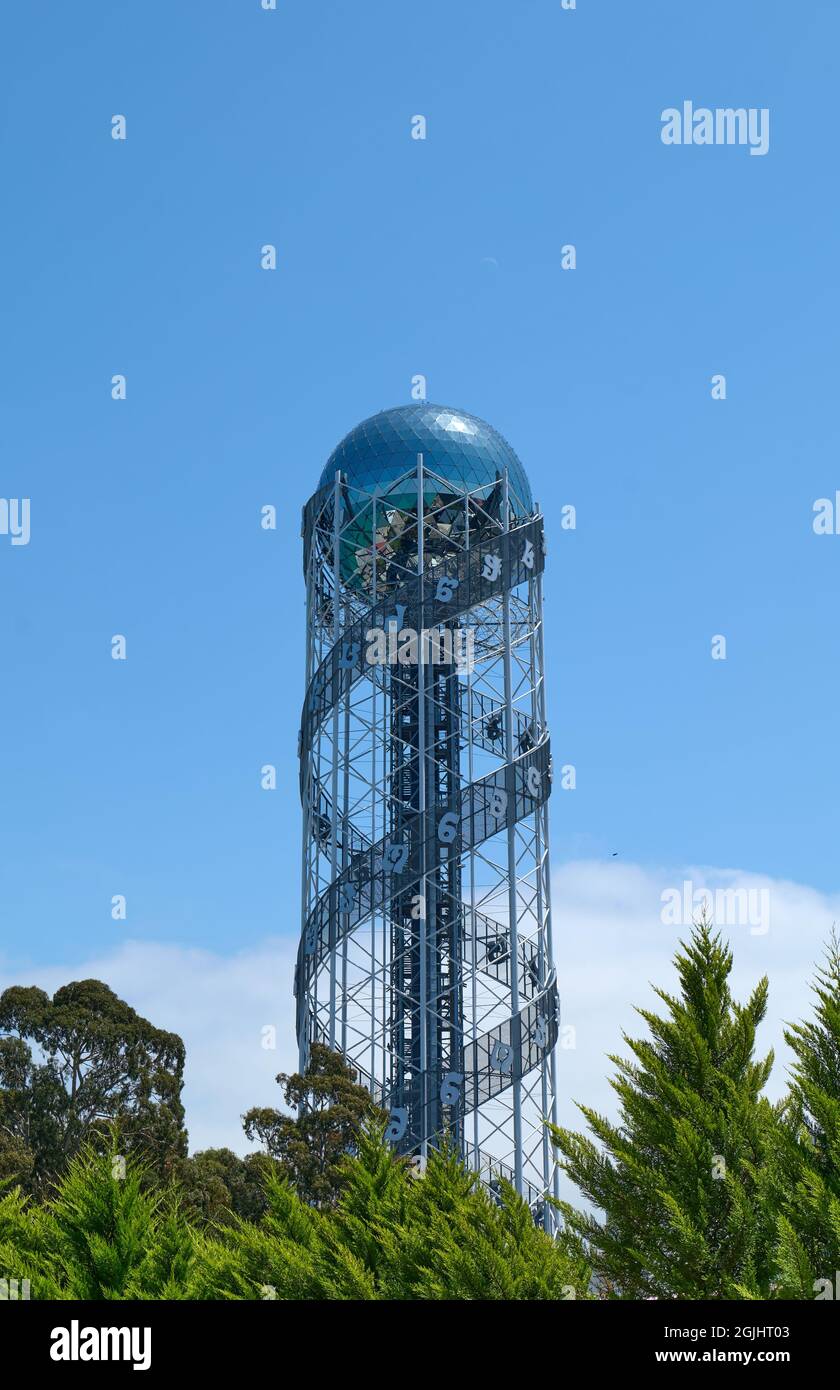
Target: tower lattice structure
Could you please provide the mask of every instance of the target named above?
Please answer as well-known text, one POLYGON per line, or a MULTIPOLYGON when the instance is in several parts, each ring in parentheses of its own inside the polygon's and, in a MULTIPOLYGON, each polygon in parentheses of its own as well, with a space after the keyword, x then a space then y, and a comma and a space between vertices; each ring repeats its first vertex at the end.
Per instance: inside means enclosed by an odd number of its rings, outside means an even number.
POLYGON ((360 425, 336 448, 303 515, 307 608, 306 691, 300 737, 300 781, 303 810, 302 927, 296 974, 297 1030, 302 1069, 314 1040, 339 1050, 390 1117, 388 1136, 400 1153, 423 1156, 446 1134, 491 1189, 502 1176, 513 1182, 548 1227, 555 1170, 545 1120, 554 1116, 559 1005, 552 957, 548 825, 551 767, 543 663, 543 524, 518 457, 492 426, 466 413, 424 403, 381 413, 360 425))

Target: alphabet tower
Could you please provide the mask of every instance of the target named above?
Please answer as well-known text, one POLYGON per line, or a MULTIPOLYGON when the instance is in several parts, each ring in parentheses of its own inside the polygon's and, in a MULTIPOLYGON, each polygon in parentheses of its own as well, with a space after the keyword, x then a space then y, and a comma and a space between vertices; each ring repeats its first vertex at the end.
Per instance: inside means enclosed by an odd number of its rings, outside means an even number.
POLYGON ((447 1136, 492 1192, 506 1177, 529 1202, 536 1221, 551 1229, 554 1164, 544 1119, 554 1117, 558 1004, 551 940, 548 804, 551 770, 543 665, 543 524, 517 454, 491 426, 468 413, 423 402, 381 412, 352 429, 331 456, 302 517, 307 608, 306 692, 300 736, 300 777, 303 811, 302 926, 295 985, 301 1070, 315 1041, 340 1051, 389 1116, 388 1139, 422 1171, 428 1150, 447 1136))

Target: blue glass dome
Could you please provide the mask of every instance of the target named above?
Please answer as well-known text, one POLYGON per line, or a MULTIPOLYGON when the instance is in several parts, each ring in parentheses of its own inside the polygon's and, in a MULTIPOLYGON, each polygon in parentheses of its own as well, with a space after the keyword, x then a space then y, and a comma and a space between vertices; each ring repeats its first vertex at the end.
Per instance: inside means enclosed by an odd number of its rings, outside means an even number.
MULTIPOLYGON (((468 412, 424 402, 384 410, 357 425, 332 452, 319 481, 319 488, 333 481, 338 470, 350 488, 359 488, 370 494, 393 496, 392 484, 416 466, 418 452, 423 454, 424 468, 441 477, 455 495, 497 485, 508 469, 510 500, 515 515, 526 516, 534 510, 530 486, 522 464, 508 442, 489 424, 468 412)), ((428 479, 424 492, 428 501, 442 491, 440 483, 428 479)), ((398 491, 403 494, 409 491, 404 484, 398 491)))

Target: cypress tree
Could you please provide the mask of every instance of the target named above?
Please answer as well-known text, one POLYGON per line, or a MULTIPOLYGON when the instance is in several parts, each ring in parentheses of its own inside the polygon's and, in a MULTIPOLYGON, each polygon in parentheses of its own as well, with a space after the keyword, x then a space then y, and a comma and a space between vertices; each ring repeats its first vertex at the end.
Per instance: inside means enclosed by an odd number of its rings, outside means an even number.
POLYGON ((812 988, 816 1003, 813 1020, 788 1027, 784 1037, 795 1054, 790 1097, 784 1114, 781 1145, 769 1173, 768 1189, 781 1208, 778 1227, 777 1268, 774 1292, 779 1298, 824 1299, 840 1297, 840 942, 833 932, 825 953, 825 964, 817 969, 812 988))
POLYGON ((768 1296, 776 1218, 761 1189, 760 1172, 778 1128, 775 1111, 762 1095, 774 1057, 754 1060, 755 1033, 766 1011, 768 984, 762 978, 745 1006, 733 1001, 729 986, 733 955, 704 915, 674 958, 681 992, 675 997, 657 988, 665 1015, 638 1009, 651 1035, 643 1040, 623 1037, 635 1060, 610 1057, 618 1072, 611 1082, 620 1102, 616 1125, 586 1106, 579 1106, 594 1138, 552 1126, 562 1166, 598 1212, 581 1212, 561 1203, 569 1232, 585 1241, 600 1296, 626 1298, 724 1299, 768 1296))

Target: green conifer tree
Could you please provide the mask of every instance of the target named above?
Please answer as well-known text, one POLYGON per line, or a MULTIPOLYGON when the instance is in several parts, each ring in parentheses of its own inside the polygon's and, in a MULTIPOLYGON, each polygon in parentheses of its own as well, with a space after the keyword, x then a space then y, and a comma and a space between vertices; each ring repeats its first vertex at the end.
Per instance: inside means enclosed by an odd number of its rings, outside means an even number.
POLYGON ((258 1224, 226 1211, 223 1223, 196 1231, 184 1215, 175 1181, 153 1187, 142 1166, 128 1154, 124 1167, 118 1154, 103 1155, 91 1144, 71 1162, 53 1197, 41 1205, 25 1197, 19 1188, 0 1197, 0 1276, 19 1287, 28 1279, 31 1299, 110 1300, 138 1299, 348 1301, 568 1300, 588 1297, 590 1271, 579 1250, 573 1254, 537 1227, 526 1203, 505 1183, 494 1200, 451 1152, 432 1153, 421 1177, 383 1141, 381 1129, 373 1124, 358 1134, 355 1154, 346 1156, 341 1194, 335 1206, 318 1208, 300 1196, 289 1179, 266 1167, 266 1210, 258 1224))
POLYGON ((34 1203, 17 1188, 0 1198, 0 1275, 21 1282, 28 1279, 31 1299, 108 1300, 137 1299, 182 1299, 190 1296, 190 1274, 194 1258, 195 1236, 179 1208, 176 1190, 171 1184, 157 1187, 148 1167, 129 1156, 125 1158, 116 1151, 117 1127, 110 1130, 110 1150, 104 1154, 92 1142, 71 1160, 52 1197, 43 1204, 34 1203))
POLYGON ((620 1101, 616 1125, 586 1106, 579 1106, 595 1140, 566 1129, 552 1128, 562 1166, 597 1211, 584 1213, 562 1203, 569 1232, 585 1241, 598 1287, 603 1297, 709 1299, 768 1296, 775 1214, 760 1190, 759 1173, 777 1130, 776 1113, 762 1094, 774 1057, 754 1060, 755 1035, 766 1009, 768 982, 763 978, 744 1007, 733 1001, 728 983, 733 957, 704 915, 674 958, 681 990, 678 996, 655 990, 667 1009, 665 1016, 639 1009, 651 1035, 645 1040, 624 1039, 636 1060, 610 1059, 619 1071, 611 1083, 620 1101))
POLYGON ((833 932, 825 953, 825 964, 818 968, 812 987, 816 1002, 814 1017, 810 1022, 791 1025, 784 1034, 795 1055, 790 1097, 784 1112, 780 1145, 768 1172, 769 1199, 780 1206, 777 1254, 778 1269, 774 1284, 774 1296, 788 1299, 837 1298, 840 1281, 840 942, 833 932))
POLYGON ((496 1202, 450 1152, 431 1152, 423 1176, 415 1177, 406 1162, 395 1157, 375 1125, 359 1133, 355 1154, 344 1159, 344 1180, 336 1206, 318 1209, 304 1202, 288 1181, 268 1177, 268 1211, 258 1226, 245 1221, 219 1230, 216 1242, 201 1238, 193 1296, 207 1298, 267 1298, 327 1301, 450 1301, 569 1300, 588 1297, 590 1272, 580 1249, 572 1253, 536 1226, 526 1203, 505 1183, 496 1202))

